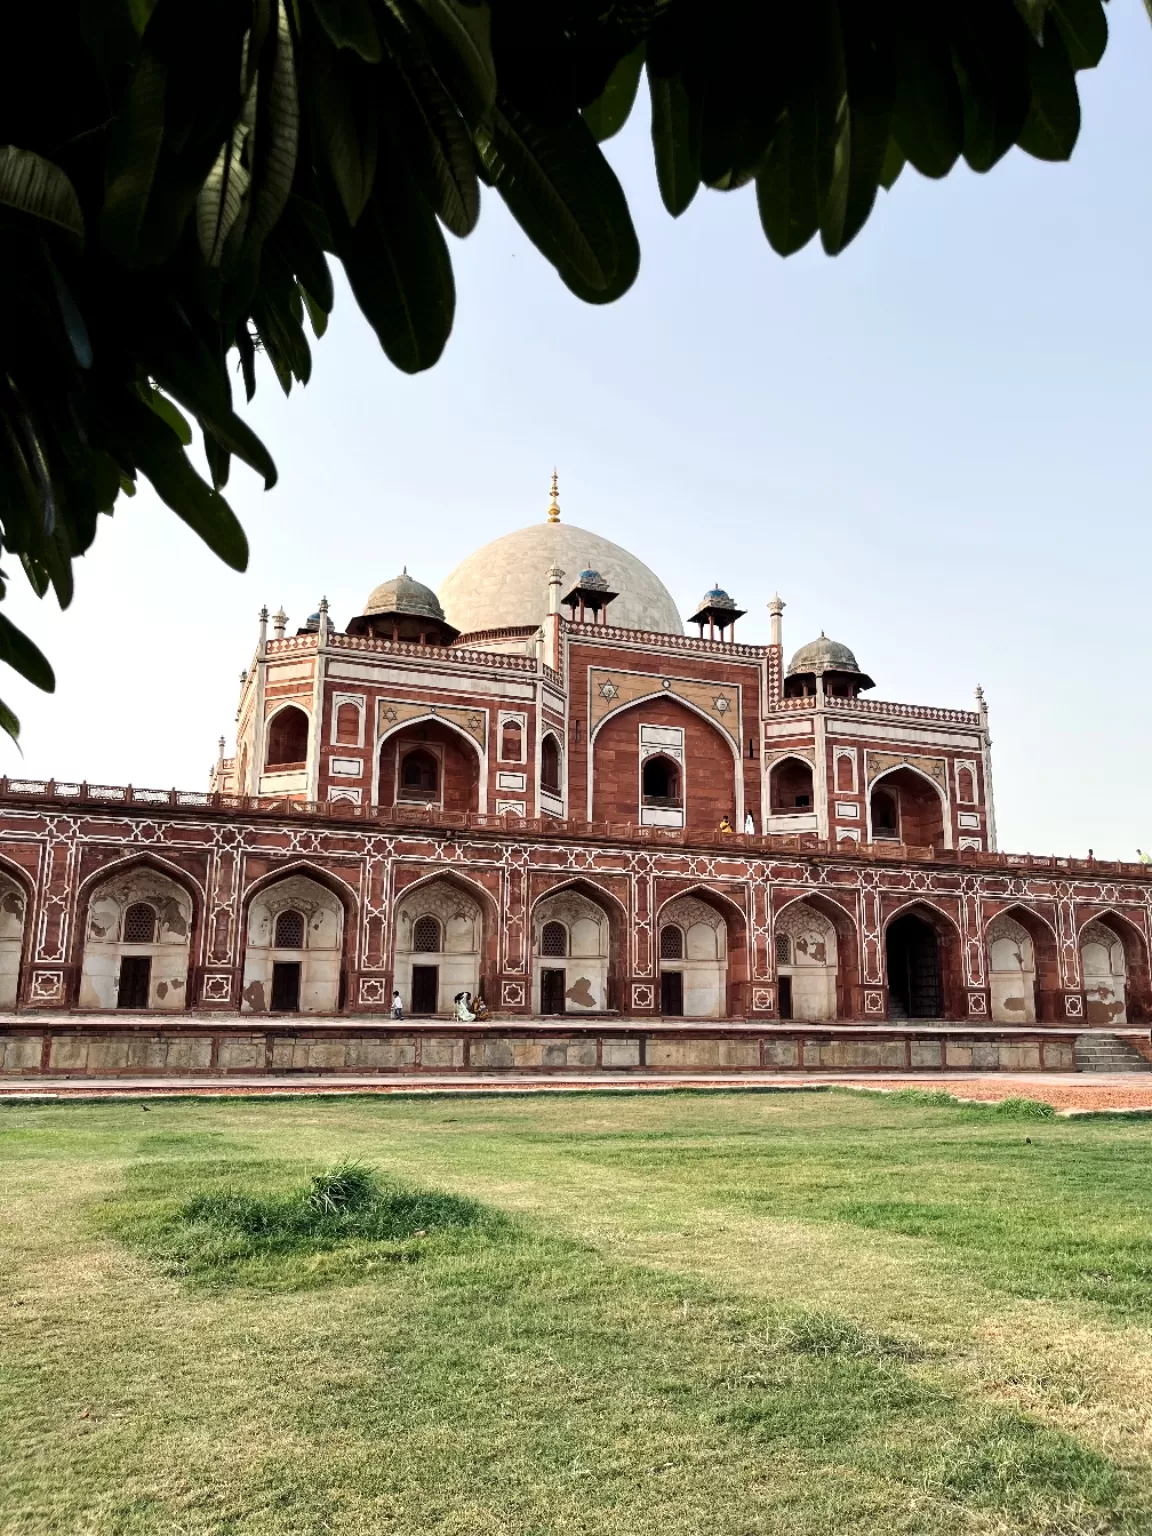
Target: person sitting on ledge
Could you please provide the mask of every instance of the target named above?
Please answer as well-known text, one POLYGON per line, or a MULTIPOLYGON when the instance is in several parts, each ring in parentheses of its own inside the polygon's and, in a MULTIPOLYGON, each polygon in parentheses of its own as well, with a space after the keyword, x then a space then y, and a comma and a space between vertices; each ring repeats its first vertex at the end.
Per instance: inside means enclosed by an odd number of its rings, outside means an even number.
POLYGON ((487 1021, 490 1017, 490 1012, 486 1003, 482 997, 478 997, 473 1004, 475 1020, 481 1022, 487 1021))
POLYGON ((718 830, 720 835, 729 835, 733 833, 733 829, 729 817, 725 814, 721 819, 718 830))
POLYGON ((467 991, 462 991, 455 996, 454 1001, 456 1005, 456 1016, 459 1021, 468 1023, 475 1022, 476 1016, 471 1007, 471 994, 467 991))

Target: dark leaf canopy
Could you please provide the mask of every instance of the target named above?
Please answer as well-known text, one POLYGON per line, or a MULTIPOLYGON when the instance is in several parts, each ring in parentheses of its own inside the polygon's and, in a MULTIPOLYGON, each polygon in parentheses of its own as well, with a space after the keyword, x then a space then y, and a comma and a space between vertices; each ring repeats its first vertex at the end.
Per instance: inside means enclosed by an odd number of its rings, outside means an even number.
MULTIPOLYGON (((466 238, 479 218, 481 184, 495 191, 565 285, 589 304, 615 301, 635 282, 641 257, 626 198, 601 147, 647 102, 657 185, 669 214, 682 215, 701 189, 754 191, 766 239, 784 257, 815 239, 835 256, 862 231, 881 188, 891 188, 907 163, 923 176, 942 178, 960 161, 985 173, 1014 146, 1047 161, 1069 157, 1081 120, 1075 72, 1097 65, 1108 39, 1102 0, 42 0, 7 19, 0 94, 0 547, 18 560, 36 592, 71 601, 73 563, 140 474, 224 562, 243 570, 247 541, 222 492, 235 457, 275 484, 272 458, 234 408, 234 379, 252 399, 262 351, 285 393, 311 376, 311 337, 323 335, 334 298, 329 260, 342 261, 354 296, 392 363, 410 373, 433 366, 450 337, 456 296, 447 234, 466 238), (197 428, 207 477, 189 456, 197 428)), ((0 661, 49 690, 53 673, 34 644, 0 616, 0 661)), ((0 728, 16 735, 16 717, 0 703, 0 728)))

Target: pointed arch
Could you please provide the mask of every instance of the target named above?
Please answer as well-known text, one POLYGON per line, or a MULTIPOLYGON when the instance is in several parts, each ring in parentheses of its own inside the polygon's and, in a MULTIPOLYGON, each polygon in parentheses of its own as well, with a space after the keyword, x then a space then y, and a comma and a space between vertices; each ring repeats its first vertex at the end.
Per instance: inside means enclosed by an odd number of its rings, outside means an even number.
POLYGON ((1152 978, 1150 972, 1148 937, 1139 925, 1124 913, 1109 905, 1089 912, 1085 920, 1079 923, 1077 934, 1077 948, 1083 950, 1085 930, 1093 923, 1098 923, 1116 936, 1123 949, 1126 972, 1119 995, 1111 1000, 1102 996, 1094 998, 1089 990, 1087 976, 1082 977, 1086 990, 1087 1019, 1090 1024, 1103 1024, 1146 1021, 1152 1014, 1152 978))
MULTIPOLYGON (((803 890, 791 895, 772 911, 773 951, 777 952, 776 937, 783 933, 788 940, 788 961, 776 954, 778 988, 783 1001, 787 1003, 787 993, 797 985, 797 976, 804 984, 810 964, 798 958, 794 935, 787 934, 789 915, 797 916, 796 908, 808 907, 832 926, 836 941, 835 964, 825 968, 833 973, 827 977, 828 1017, 842 1019, 860 1017, 861 949, 856 919, 845 907, 818 890, 803 890), (792 986, 784 989, 781 984, 785 975, 791 978, 792 986)), ((813 1003, 819 1004, 819 992, 814 983, 811 989, 813 1003)), ((805 1001, 794 997, 794 1016, 802 1016, 795 1011, 795 1003, 805 1001)))
POLYGON ((962 936, 958 924, 947 911, 920 894, 902 902, 886 914, 882 927, 882 950, 888 992, 888 1018, 945 1018, 958 1016, 958 1002, 962 981, 962 936))
POLYGON ((31 917, 34 910, 35 886, 31 877, 18 865, 0 855, 0 881, 9 881, 16 891, 0 894, 0 1007, 15 1008, 19 1000, 34 929, 31 917))
POLYGON ((741 749, 733 740, 728 731, 704 710, 690 700, 664 690, 654 690, 642 697, 632 700, 610 711, 598 721, 589 736, 589 748, 593 745, 601 730, 610 723, 619 719, 636 708, 655 703, 666 704, 673 703, 686 709, 711 726, 729 746, 737 764, 741 764, 741 749))
POLYGON ((579 876, 562 880, 532 895, 528 918, 528 938, 531 957, 533 1009, 538 1012, 599 1012, 618 1006, 615 1000, 620 990, 629 923, 628 909, 614 893, 592 880, 579 876), (543 954, 542 928, 549 919, 563 922, 569 935, 568 954, 561 958, 543 954), (588 905, 603 915, 603 926, 587 912, 588 905))
MULTIPOLYGON (((378 732, 372 754, 371 800, 373 805, 392 804, 383 799, 382 767, 388 743, 422 725, 442 728, 454 744, 466 744, 474 758, 476 774, 476 809, 484 810, 488 803, 489 754, 486 747, 454 720, 428 710, 411 718, 395 722, 385 730, 378 732)), ((421 744, 442 747, 442 743, 433 742, 421 744)), ((443 783, 439 794, 443 796, 443 783)), ((441 774, 444 766, 441 762, 441 774)))
POLYGON ((1061 988, 1058 935, 1053 924, 1039 912, 1020 903, 1010 902, 985 919, 982 935, 987 983, 990 990, 992 1022, 1022 1024, 1061 1021, 1061 988), (1012 962, 1009 966, 997 965, 994 950, 1007 936, 992 938, 993 925, 1004 919, 1024 930, 1031 944, 1031 965, 1026 951, 1014 957, 1010 942, 1006 951, 1012 962))
POLYGON ((72 953, 76 1004, 82 1008, 182 1011, 193 1005, 195 969, 203 948, 204 889, 199 880, 183 867, 149 850, 115 859, 88 874, 80 883, 75 896, 72 953), (124 931, 124 917, 131 906, 152 905, 160 921, 149 938, 124 931))
POLYGON ((905 760, 886 769, 867 785, 867 834, 870 841, 876 841, 876 828, 874 820, 874 797, 878 792, 895 799, 898 821, 899 840, 908 846, 937 846, 951 850, 953 841, 948 791, 922 769, 905 760), (918 807, 916 795, 909 798, 906 811, 905 781, 903 776, 915 781, 921 789, 918 807), (926 789, 931 789, 931 811, 926 824, 924 806, 926 789))
POLYGON ((661 986, 661 1013, 680 1012, 689 1017, 720 1017, 743 1016, 747 1010, 747 993, 750 964, 748 915, 742 905, 725 892, 698 881, 677 889, 658 902, 653 919, 654 939, 661 986), (670 908, 680 903, 696 902, 712 911, 723 923, 723 942, 714 955, 693 946, 692 932, 697 924, 684 924, 682 914, 667 918, 670 908), (684 945, 680 956, 666 955, 662 934, 668 922, 676 921, 684 931, 684 945), (683 979, 672 988, 664 978, 679 975, 683 979), (681 1007, 676 1006, 679 993, 681 1007))

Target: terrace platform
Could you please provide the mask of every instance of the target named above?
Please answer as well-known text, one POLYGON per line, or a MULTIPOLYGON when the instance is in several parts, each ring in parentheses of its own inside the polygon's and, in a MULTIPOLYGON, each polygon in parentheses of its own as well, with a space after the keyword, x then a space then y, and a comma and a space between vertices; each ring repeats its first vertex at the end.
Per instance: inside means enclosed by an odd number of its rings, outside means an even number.
MULTIPOLYGON (((354 1082, 386 1076, 390 1079, 548 1078, 574 1074, 607 1082, 720 1074, 726 1081, 750 1075, 1003 1073, 1076 1073, 1084 1061, 1075 1044, 1100 1033, 1067 1028, 987 1026, 941 1020, 890 1024, 665 1020, 630 1022, 611 1017, 505 1018, 468 1026, 449 1019, 391 1020, 349 1016, 82 1013, 37 1011, 0 1017, 0 1079, 15 1081, 218 1079, 251 1081, 337 1078, 354 1082)), ((1146 1025, 1108 1031, 1116 1039, 1152 1066, 1152 1037, 1146 1025)))

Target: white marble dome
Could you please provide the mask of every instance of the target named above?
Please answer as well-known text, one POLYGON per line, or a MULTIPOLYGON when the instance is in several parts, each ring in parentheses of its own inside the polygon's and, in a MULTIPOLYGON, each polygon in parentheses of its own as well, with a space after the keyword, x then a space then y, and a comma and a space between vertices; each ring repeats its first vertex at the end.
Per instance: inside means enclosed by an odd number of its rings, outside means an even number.
POLYGON ((609 624, 664 633, 684 634, 682 619, 668 590, 649 568, 629 552, 602 536, 563 522, 539 522, 486 544, 462 561, 439 586, 438 595, 449 623, 463 634, 509 626, 540 625, 547 614, 548 569, 556 564, 566 573, 561 592, 570 591, 582 570, 593 569, 601 574, 609 589, 619 593, 607 610, 609 624))

